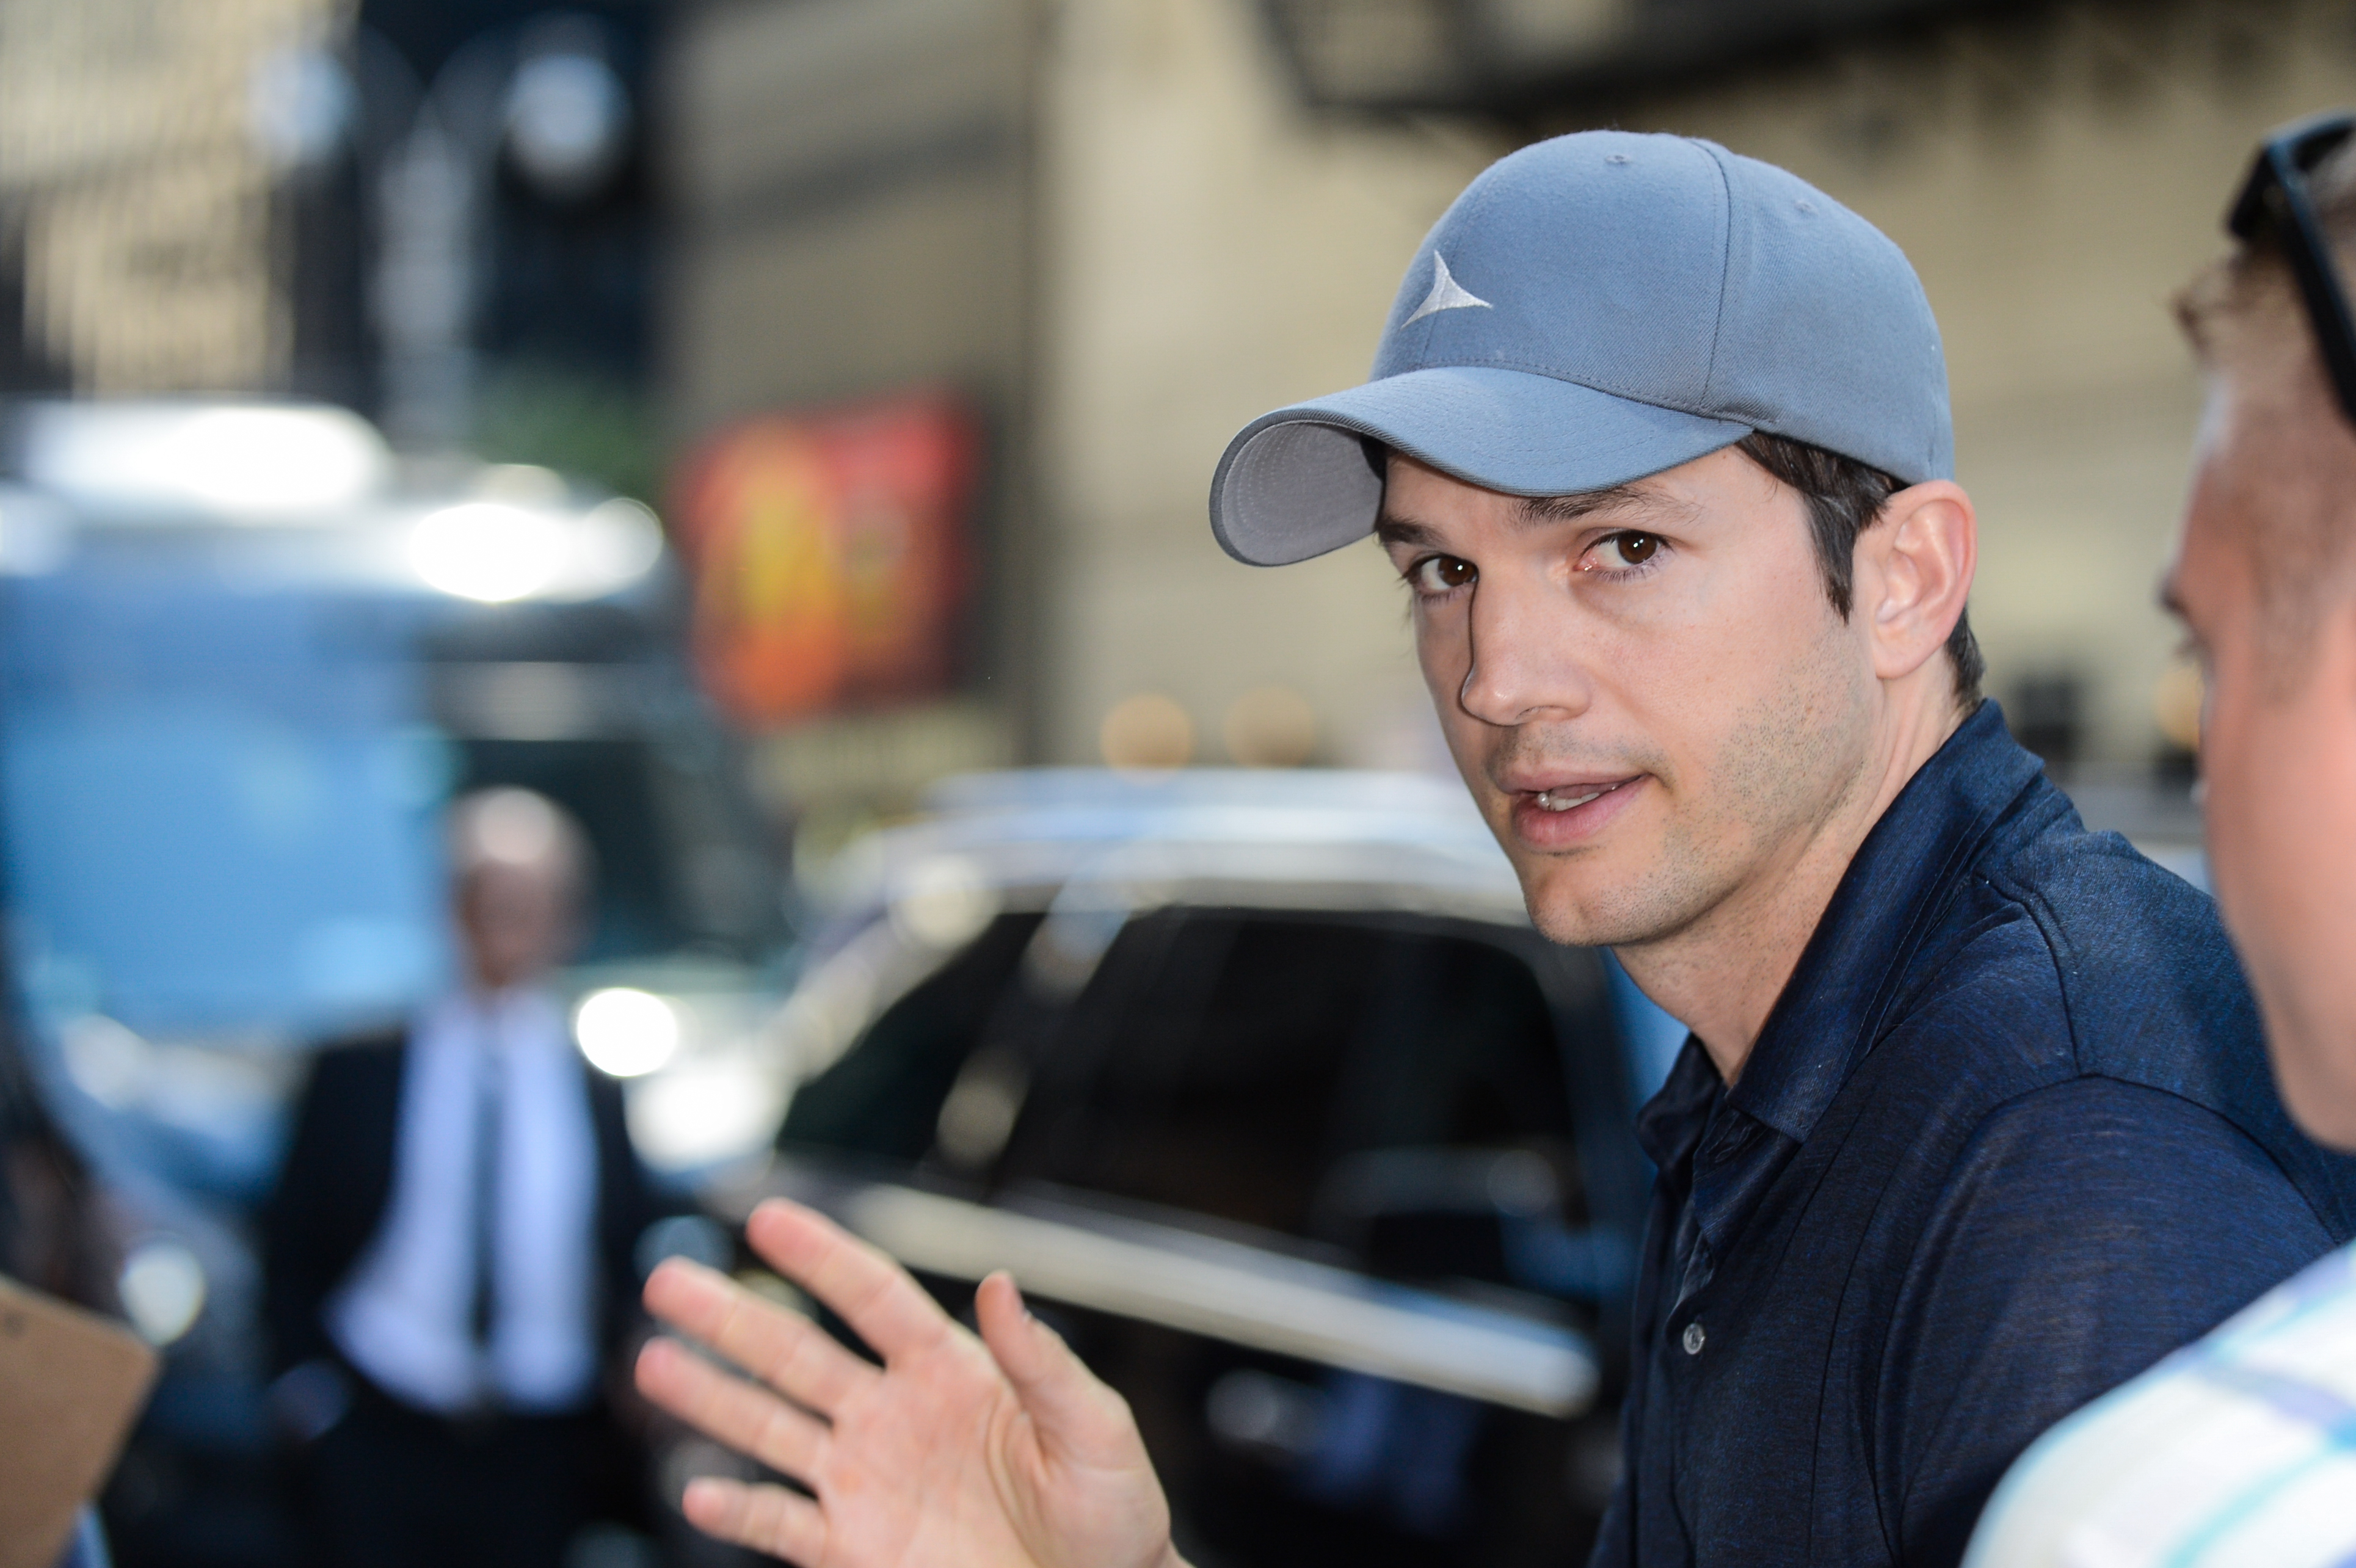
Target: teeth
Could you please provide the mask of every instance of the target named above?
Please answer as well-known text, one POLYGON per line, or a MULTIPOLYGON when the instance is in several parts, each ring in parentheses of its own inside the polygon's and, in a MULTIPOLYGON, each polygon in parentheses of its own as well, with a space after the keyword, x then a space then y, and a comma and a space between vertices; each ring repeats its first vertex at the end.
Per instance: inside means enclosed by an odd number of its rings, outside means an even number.
POLYGON ((1599 797, 1609 790, 1598 789, 1569 798, 1558 798, 1548 790, 1537 794, 1535 799, 1540 808, 1551 812, 1563 812, 1575 808, 1599 797))

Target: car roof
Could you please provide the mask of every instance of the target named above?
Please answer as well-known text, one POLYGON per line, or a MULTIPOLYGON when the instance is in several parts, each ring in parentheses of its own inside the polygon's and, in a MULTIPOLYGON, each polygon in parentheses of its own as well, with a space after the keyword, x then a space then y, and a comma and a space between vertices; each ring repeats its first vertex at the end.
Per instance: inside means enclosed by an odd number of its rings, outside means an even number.
POLYGON ((1131 910, 1174 902, 1327 909, 1418 910, 1511 924, 1527 923, 1515 873, 1460 784, 1422 774, 1333 769, 1272 770, 1195 769, 1151 775, 1082 768, 1044 768, 952 776, 929 791, 919 820, 873 834, 847 849, 826 879, 825 900, 837 922, 856 927, 909 896, 955 882, 983 889, 1002 906, 1069 900, 1085 888, 1101 903, 1131 910))
POLYGON ((1040 912, 1057 937, 1048 945, 1087 968, 1131 917, 1173 906, 1352 915, 1404 914, 1472 922, 1519 936, 1531 931, 1516 875, 1460 784, 1422 774, 1343 770, 1194 770, 1148 775, 1098 769, 1044 768, 954 776, 933 788, 918 820, 869 834, 842 851, 810 889, 827 918, 804 956, 805 967, 777 1020, 777 1039, 810 1075, 826 1069, 870 1023, 1005 912, 1040 912))

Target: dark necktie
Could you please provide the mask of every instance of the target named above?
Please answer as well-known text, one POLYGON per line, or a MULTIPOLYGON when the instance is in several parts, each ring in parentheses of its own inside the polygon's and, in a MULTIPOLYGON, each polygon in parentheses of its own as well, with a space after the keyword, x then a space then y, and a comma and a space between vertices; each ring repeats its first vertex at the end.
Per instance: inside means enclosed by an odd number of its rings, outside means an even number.
POLYGON ((487 1380, 497 1309, 497 1232, 498 1207, 502 1057, 497 1037, 497 1011, 487 1006, 480 1015, 477 1076, 473 1223, 473 1274, 470 1326, 487 1380))

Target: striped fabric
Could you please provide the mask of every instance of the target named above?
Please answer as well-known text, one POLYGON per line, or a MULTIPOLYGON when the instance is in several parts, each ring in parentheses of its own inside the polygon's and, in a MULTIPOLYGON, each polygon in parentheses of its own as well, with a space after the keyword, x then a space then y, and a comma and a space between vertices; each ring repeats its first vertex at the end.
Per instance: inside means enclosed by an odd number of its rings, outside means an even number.
POLYGON ((2022 1456, 1993 1497, 1965 1564, 1972 1568, 2356 1568, 2356 1246, 2334 1253, 2198 1342, 2057 1426, 2022 1456))

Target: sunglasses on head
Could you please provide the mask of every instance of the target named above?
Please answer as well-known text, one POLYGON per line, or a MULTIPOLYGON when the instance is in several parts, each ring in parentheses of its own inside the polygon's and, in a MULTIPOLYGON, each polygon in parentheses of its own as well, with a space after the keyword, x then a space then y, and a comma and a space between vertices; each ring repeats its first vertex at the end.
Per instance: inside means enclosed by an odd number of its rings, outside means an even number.
POLYGON ((2308 178, 2325 159, 2356 133, 2356 113, 2332 112, 2299 121, 2276 130, 2260 146, 2249 176, 2227 216, 2226 226, 2232 235, 2246 243, 2269 231, 2286 256, 2297 284, 2321 359, 2329 377, 2343 415, 2356 425, 2356 325, 2325 233, 2310 198, 2308 178))

